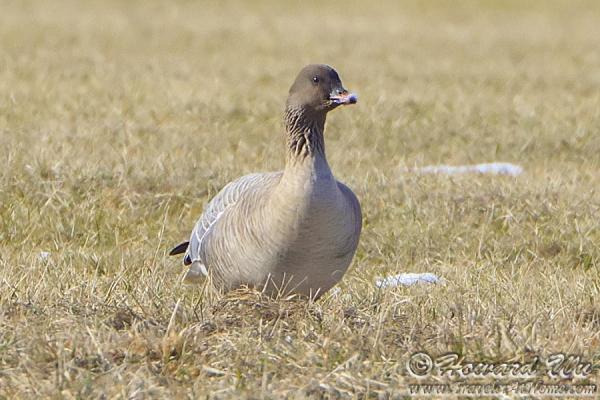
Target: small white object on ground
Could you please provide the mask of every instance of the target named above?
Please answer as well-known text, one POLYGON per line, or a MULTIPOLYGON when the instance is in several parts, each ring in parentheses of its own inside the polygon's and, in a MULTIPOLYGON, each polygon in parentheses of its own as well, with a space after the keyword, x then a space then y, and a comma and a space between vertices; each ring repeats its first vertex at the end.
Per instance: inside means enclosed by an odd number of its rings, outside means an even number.
POLYGON ((41 251, 38 256, 38 259, 42 261, 44 261, 48 260, 51 254, 50 252, 45 251, 41 251))
POLYGON ((383 288, 401 286, 410 286, 419 283, 441 283, 441 279, 436 275, 432 273, 404 273, 396 275, 388 276, 384 278, 377 278, 375 283, 378 288, 383 288))
POLYGON ((414 169, 411 171, 424 174, 445 174, 450 175, 457 174, 474 173, 498 175, 502 175, 517 176, 523 173, 523 168, 516 164, 500 162, 495 162, 491 163, 486 163, 471 165, 454 166, 446 165, 439 165, 427 166, 414 169))

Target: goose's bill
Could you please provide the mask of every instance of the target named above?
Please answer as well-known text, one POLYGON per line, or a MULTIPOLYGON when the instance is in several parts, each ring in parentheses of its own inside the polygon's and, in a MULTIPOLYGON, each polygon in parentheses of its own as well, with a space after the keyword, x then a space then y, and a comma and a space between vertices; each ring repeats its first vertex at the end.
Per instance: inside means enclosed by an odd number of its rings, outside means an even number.
POLYGON ((357 103, 359 97, 355 94, 347 91, 348 90, 344 90, 340 92, 335 92, 330 95, 329 100, 333 103, 337 105, 344 105, 353 104, 357 103))

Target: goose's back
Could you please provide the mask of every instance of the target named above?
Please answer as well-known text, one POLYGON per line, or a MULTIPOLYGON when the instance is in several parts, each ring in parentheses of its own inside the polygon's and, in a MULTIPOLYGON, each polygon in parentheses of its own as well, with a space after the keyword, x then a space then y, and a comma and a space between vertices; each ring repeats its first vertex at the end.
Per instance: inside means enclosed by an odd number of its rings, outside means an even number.
POLYGON ((192 263, 186 279, 192 280, 200 275, 200 270, 204 275, 210 267, 217 269, 217 278, 221 277, 222 285, 234 287, 233 278, 227 276, 236 276, 232 271, 227 271, 226 265, 230 265, 237 254, 241 252, 240 246, 246 242, 247 228, 254 226, 263 207, 265 198, 281 178, 281 172, 255 173, 243 176, 227 184, 207 205, 192 231, 186 256, 192 263))

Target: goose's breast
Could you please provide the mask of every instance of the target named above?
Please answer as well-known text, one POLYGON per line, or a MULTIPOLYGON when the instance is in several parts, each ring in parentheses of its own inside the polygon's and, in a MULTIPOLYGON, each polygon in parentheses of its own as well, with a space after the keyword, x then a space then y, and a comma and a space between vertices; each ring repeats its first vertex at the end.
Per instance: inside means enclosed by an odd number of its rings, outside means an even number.
POLYGON ((322 198, 309 208, 306 219, 303 224, 298 239, 299 245, 305 253, 313 259, 320 259, 326 262, 331 262, 343 255, 348 245, 349 238, 353 236, 355 230, 354 223, 354 218, 349 205, 339 191, 331 198, 322 198))
POLYGON ((323 292, 327 290, 340 280, 346 271, 350 263, 356 247, 354 238, 356 234, 355 223, 351 208, 342 194, 336 186, 335 190, 323 190, 316 196, 312 197, 302 216, 298 222, 298 231, 287 247, 285 256, 278 265, 276 276, 294 277, 295 283, 300 286, 295 291, 309 293, 319 289, 323 292))

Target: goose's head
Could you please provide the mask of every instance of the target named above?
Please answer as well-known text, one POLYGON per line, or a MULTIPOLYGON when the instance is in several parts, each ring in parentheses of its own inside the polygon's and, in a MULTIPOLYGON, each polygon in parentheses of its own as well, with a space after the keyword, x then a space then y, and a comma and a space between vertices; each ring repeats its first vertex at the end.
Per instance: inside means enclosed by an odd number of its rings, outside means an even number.
POLYGON ((351 93, 343 87, 342 83, 338 74, 333 68, 327 65, 317 64, 311 64, 302 69, 290 89, 287 102, 287 106, 293 108, 299 108, 306 111, 324 114, 332 110, 341 105, 355 104, 358 99, 356 94, 351 93))

